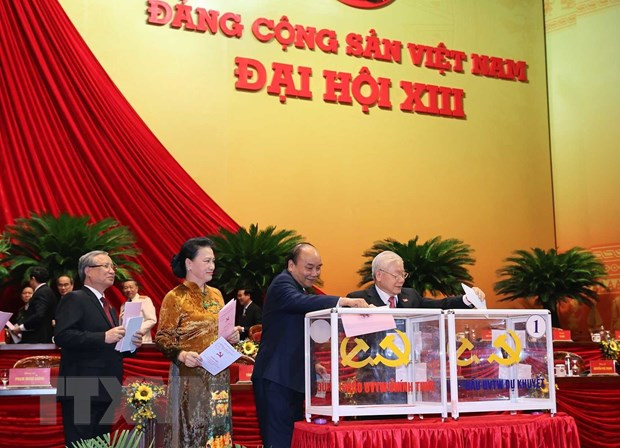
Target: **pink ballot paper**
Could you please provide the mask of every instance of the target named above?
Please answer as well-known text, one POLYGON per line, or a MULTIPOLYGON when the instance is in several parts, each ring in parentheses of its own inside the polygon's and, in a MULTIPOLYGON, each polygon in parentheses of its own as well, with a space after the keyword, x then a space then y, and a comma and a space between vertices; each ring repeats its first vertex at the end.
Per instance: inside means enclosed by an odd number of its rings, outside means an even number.
POLYGON ((231 300, 219 311, 218 320, 218 336, 222 337, 227 338, 234 332, 235 321, 236 307, 236 300, 231 300))
POLYGON ((0 329, 4 328, 4 327, 12 316, 12 313, 11 313, 0 311, 0 329))
MULTIPOLYGON (((393 317, 391 314, 342 314, 341 319, 346 337, 350 337, 382 331, 397 328, 393 317)), ((380 307, 377 309, 382 309, 387 307, 380 307)))

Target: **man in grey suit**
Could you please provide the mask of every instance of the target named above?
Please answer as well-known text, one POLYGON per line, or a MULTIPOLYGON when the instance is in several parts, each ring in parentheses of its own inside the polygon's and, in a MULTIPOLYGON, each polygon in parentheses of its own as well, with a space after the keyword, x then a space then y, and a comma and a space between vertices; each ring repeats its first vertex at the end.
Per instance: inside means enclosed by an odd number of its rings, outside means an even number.
MULTIPOLYGON (((115 282, 115 266, 106 251, 92 251, 82 256, 79 261, 78 273, 85 286, 77 291, 70 292, 60 302, 56 315, 55 342, 61 349, 61 358, 58 385, 58 399, 61 403, 65 436, 65 444, 69 446, 75 441, 93 438, 110 432, 113 421, 114 410, 112 404, 117 404, 120 398, 123 369, 123 355, 115 349, 115 344, 125 336, 125 329, 119 325, 116 311, 112 309, 104 295, 104 291, 115 282)), ((138 331, 131 340, 138 348, 142 343, 142 334, 138 331)))

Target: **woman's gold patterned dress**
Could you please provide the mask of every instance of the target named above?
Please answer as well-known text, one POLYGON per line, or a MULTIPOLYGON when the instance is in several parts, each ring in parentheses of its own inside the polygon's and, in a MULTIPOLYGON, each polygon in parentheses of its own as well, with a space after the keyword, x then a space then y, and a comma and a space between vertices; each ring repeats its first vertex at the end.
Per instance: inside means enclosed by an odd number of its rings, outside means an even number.
POLYGON ((166 294, 160 310, 160 321, 155 340, 157 346, 172 363, 170 368, 167 401, 167 426, 165 447, 170 448, 192 448, 196 447, 223 448, 232 447, 232 430, 229 373, 227 368, 215 376, 200 367, 189 368, 176 360, 180 351, 193 351, 200 353, 218 338, 218 313, 225 303, 219 290, 207 286, 205 295, 195 283, 186 281, 166 294))

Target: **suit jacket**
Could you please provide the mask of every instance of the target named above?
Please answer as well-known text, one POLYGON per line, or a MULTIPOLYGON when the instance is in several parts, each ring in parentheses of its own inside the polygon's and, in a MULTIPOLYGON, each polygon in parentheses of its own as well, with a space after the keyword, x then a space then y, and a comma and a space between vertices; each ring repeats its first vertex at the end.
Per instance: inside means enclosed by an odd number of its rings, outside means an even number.
POLYGON ((22 323, 27 331, 23 332, 22 337, 22 343, 51 343, 53 334, 52 320, 54 319, 57 303, 57 296, 47 284, 42 284, 34 293, 29 302, 29 305, 22 323))
MULTIPOLYGON (((122 356, 120 352, 115 351, 115 344, 105 344, 105 332, 118 324, 116 312, 112 309, 113 325, 109 323, 99 300, 89 288, 85 287, 66 295, 59 304, 56 316, 55 342, 61 349, 61 356, 59 377, 85 377, 98 378, 105 377, 115 379, 119 384, 114 383, 112 393, 119 394, 123 371, 122 356)), ((99 383, 97 395, 93 397, 93 401, 112 401, 110 393, 99 383)), ((64 397, 59 387, 59 399, 69 399, 73 397, 64 397)))
MULTIPOLYGON (((468 308, 463 301, 461 296, 449 297, 442 299, 435 299, 423 298, 418 292, 411 288, 402 288, 401 294, 398 293, 397 308, 439 308, 443 309, 468 308)), ((375 393, 360 394, 355 398, 359 404, 368 404, 383 403, 402 404, 407 403, 407 393, 377 392, 375 393)), ((386 382, 395 379, 395 371, 390 368, 379 368, 375 366, 369 365, 358 370, 357 380, 362 382, 371 381, 386 382)), ((369 351, 360 357, 361 359, 367 356, 376 357, 378 353, 389 359, 394 359, 394 354, 387 354, 385 350, 380 347, 380 343, 386 335, 385 331, 361 337, 369 344, 369 351)), ((369 288, 349 293, 346 297, 363 298, 366 302, 375 306, 385 306, 378 293, 374 283, 369 288)))
POLYGON ((286 270, 276 276, 268 288, 263 309, 263 327, 260 346, 253 372, 252 381, 266 379, 298 392, 304 393, 304 318, 306 313, 333 307, 338 303, 339 297, 324 295, 310 295, 305 293, 301 285, 297 283, 289 272, 286 270))
MULTIPOLYGON (((459 309, 470 308, 463 301, 462 296, 455 296, 438 299, 424 298, 415 290, 411 288, 402 288, 401 294, 398 293, 397 308, 429 308, 452 309, 459 309)), ((365 299, 367 303, 377 306, 385 306, 385 304, 381 299, 377 291, 374 282, 370 287, 364 290, 356 291, 349 293, 346 297, 357 298, 361 298, 365 299)))
POLYGON ((248 306, 245 312, 245 315, 243 315, 243 307, 237 310, 236 316, 236 320, 235 325, 244 327, 241 333, 241 339, 245 339, 248 335, 248 331, 251 326, 262 323, 262 310, 256 303, 252 302, 248 306))

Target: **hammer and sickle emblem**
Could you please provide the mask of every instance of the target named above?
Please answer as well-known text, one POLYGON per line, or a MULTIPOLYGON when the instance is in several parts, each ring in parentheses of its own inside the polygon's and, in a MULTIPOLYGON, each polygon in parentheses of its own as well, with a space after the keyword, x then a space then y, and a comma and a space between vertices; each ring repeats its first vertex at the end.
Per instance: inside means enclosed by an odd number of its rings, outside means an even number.
POLYGON ((399 348, 394 341, 395 334, 389 334, 383 339, 379 345, 385 350, 389 348, 397 357, 397 359, 388 359, 379 354, 375 358, 372 363, 374 365, 381 363, 390 367, 397 367, 409 364, 410 348, 410 344, 408 338, 403 332, 396 330, 403 343, 404 349, 402 353, 399 348))
POLYGON ((349 352, 346 351, 346 347, 349 340, 346 336, 341 343, 340 348, 341 364, 344 366, 348 366, 356 368, 361 368, 372 362, 372 358, 369 357, 361 361, 354 361, 353 358, 360 352, 366 352, 369 348, 368 344, 364 340, 357 338, 354 341, 356 344, 353 349, 349 352))
POLYGON ((461 344, 456 352, 457 366, 468 366, 474 363, 478 363, 479 359, 475 354, 471 358, 462 360, 460 357, 466 350, 471 350, 475 347, 468 339, 464 338, 460 338, 459 341, 461 344))
POLYGON ((504 359, 496 354, 494 353, 488 357, 488 363, 496 362, 504 366, 509 366, 518 362, 521 354, 521 342, 516 333, 512 330, 506 330, 514 342, 515 347, 514 350, 506 339, 507 334, 503 333, 493 341, 493 346, 496 348, 501 348, 508 354, 508 358, 504 359))
POLYGON ((404 347, 404 351, 401 352, 399 347, 394 341, 395 334, 388 334, 379 344, 384 350, 389 348, 397 357, 397 359, 388 359, 379 354, 375 358, 369 357, 360 361, 352 360, 359 352, 365 352, 370 348, 364 340, 358 338, 354 339, 355 345, 351 351, 347 352, 348 337, 344 338, 340 345, 341 365, 357 368, 361 368, 369 364, 374 365, 381 363, 387 366, 394 367, 409 364, 410 348, 410 344, 408 338, 402 331, 395 330, 403 342, 404 347))

